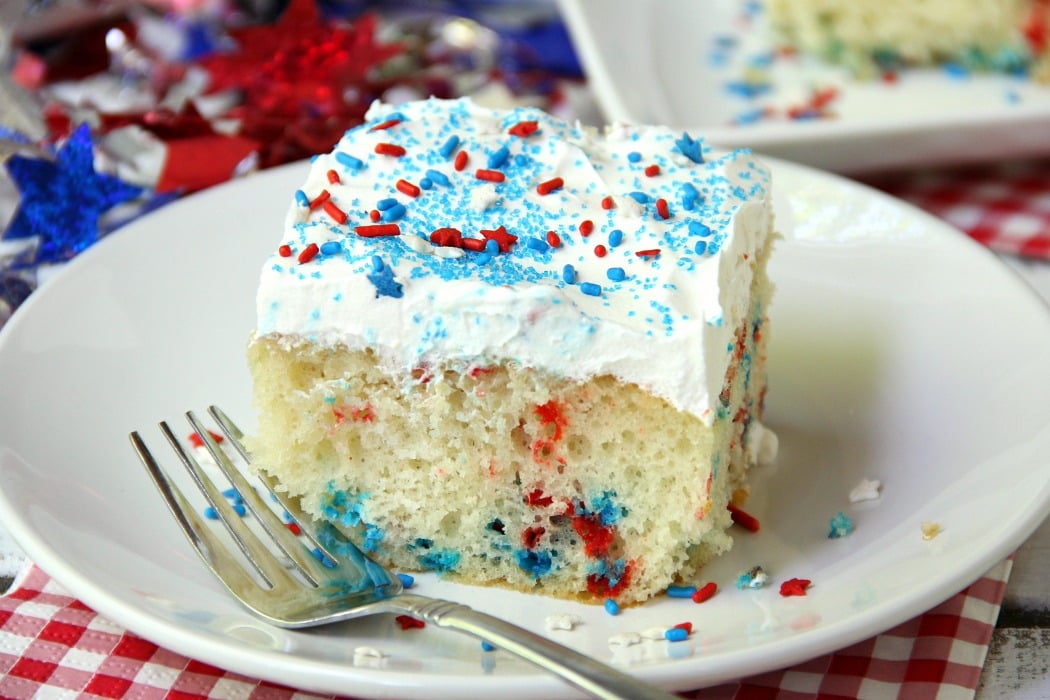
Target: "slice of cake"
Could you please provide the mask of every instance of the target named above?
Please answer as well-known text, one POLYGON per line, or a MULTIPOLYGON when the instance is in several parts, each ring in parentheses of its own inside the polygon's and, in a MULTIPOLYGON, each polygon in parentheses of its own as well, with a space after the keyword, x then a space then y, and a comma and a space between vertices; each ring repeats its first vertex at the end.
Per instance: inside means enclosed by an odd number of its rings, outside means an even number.
POLYGON ((248 353, 259 420, 254 459, 316 518, 347 529, 366 550, 398 570, 433 570, 463 581, 588 600, 644 601, 676 581, 693 581, 701 564, 730 547, 728 504, 746 497, 748 467, 775 447, 775 437, 760 424, 766 381, 766 315, 772 289, 765 270, 773 242, 769 172, 745 150, 716 155, 700 141, 665 129, 614 126, 601 133, 525 108, 506 111, 481 108, 467 100, 429 100, 397 106, 374 105, 365 124, 348 132, 331 153, 314 158, 307 180, 294 196, 281 241, 261 272, 257 325, 248 353))
POLYGON ((1050 3, 1045 0, 855 0, 847 3, 836 0, 767 0, 770 25, 785 42, 799 50, 833 63, 845 65, 861 76, 908 66, 952 64, 968 70, 1016 73, 1028 72, 1038 79, 1045 69, 1050 3))

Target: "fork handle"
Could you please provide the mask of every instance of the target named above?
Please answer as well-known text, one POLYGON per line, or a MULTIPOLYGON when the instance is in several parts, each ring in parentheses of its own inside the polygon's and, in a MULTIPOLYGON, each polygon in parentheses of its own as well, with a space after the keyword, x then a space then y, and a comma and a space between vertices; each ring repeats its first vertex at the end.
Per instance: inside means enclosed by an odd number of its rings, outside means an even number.
POLYGON ((470 634, 556 675, 597 698, 608 700, 667 700, 678 697, 535 633, 461 604, 407 593, 403 593, 382 602, 381 607, 387 611, 410 615, 433 625, 470 634))

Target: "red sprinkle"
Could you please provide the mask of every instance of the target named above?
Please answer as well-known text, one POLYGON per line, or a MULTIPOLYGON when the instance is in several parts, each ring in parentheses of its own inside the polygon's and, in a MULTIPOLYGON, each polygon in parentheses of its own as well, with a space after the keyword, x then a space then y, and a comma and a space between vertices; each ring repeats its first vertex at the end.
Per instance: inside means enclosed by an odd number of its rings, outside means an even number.
POLYGON ((413 197, 418 197, 421 191, 418 186, 404 179, 399 179, 396 184, 396 189, 404 194, 413 197))
POLYGON ((311 243, 298 254, 298 262, 301 264, 308 262, 314 258, 320 250, 315 243, 311 243))
POLYGON ((393 156, 394 157, 400 157, 406 154, 406 149, 399 145, 382 142, 376 145, 374 150, 377 154, 393 156))
POLYGON ((505 179, 505 175, 501 171, 488 169, 478 169, 474 175, 479 179, 491 182, 503 182, 505 179))
POLYGON ((454 168, 456 171, 460 171, 464 170, 467 165, 469 158, 468 152, 460 150, 457 154, 454 160, 454 168))
POLYGON ((592 233, 594 229, 594 223, 590 219, 582 221, 579 225, 579 231, 583 237, 587 237, 592 233))
POLYGON ((374 209, 369 212, 369 217, 372 222, 378 222, 381 218, 381 213, 378 209, 374 209))
POLYGON ((300 527, 297 523, 293 522, 289 522, 285 524, 287 528, 293 535, 299 536, 302 532, 300 527))
MULTIPOLYGON (((192 433, 187 437, 192 446, 198 448, 203 447, 204 444, 202 438, 196 433, 192 433)), ((208 431, 209 434, 216 443, 220 443, 224 440, 223 436, 212 431, 208 431)))
POLYGON ((461 248, 474 252, 479 252, 484 251, 487 241, 483 238, 463 238, 461 242, 461 248))
POLYGON ((506 253, 510 251, 512 247, 516 244, 518 237, 506 231, 505 227, 501 225, 497 229, 491 230, 481 230, 480 232, 486 240, 495 240, 501 253, 506 253))
POLYGON ((660 174, 660 166, 656 164, 653 164, 646 167, 644 171, 645 175, 649 177, 653 177, 660 174))
POLYGON ((534 120, 518 122, 507 130, 509 134, 521 137, 526 137, 534 133, 538 130, 538 122, 534 120))
POLYGON ((395 618, 395 620, 402 630, 414 629, 421 629, 425 627, 425 622, 408 615, 400 615, 395 618))
POLYGON ((438 228, 430 234, 430 240, 434 245, 442 246, 461 247, 463 244, 462 234, 460 230, 452 227, 438 228))
POLYGON ((685 630, 687 634, 691 634, 693 630, 693 626, 691 622, 687 621, 673 625, 672 629, 681 629, 685 630))
POLYGON ((278 248, 278 252, 280 256, 285 257, 290 257, 292 253, 290 245, 284 244, 278 248))
POLYGON ((661 219, 665 220, 670 218, 670 212, 669 207, 667 201, 663 198, 659 198, 656 202, 656 206, 657 212, 661 219))
POLYGON ((760 528, 759 520, 731 503, 727 506, 733 522, 743 527, 750 532, 758 532, 760 528))
POLYGON ((371 127, 370 131, 386 130, 393 126, 400 124, 402 120, 396 119, 390 119, 371 127))
POLYGON ((560 237, 556 232, 552 231, 548 231, 546 235, 546 240, 548 244, 553 248, 557 248, 561 246, 562 242, 560 237))
POLYGON ((780 595, 785 597, 796 596, 805 596, 807 588, 813 583, 809 579, 792 578, 781 583, 780 590, 780 595))
POLYGON ((696 590, 691 597, 694 603, 702 603, 713 597, 717 591, 717 584, 713 581, 706 584, 702 587, 696 590))
POLYGON ((340 176, 338 172, 330 169, 326 173, 328 181, 332 184, 337 184, 341 182, 340 176))
POLYGON ((615 204, 613 199, 611 196, 607 196, 602 199, 601 204, 602 208, 606 210, 610 210, 610 209, 614 208, 615 204))
POLYGON ((348 218, 347 214, 343 211, 331 200, 326 200, 322 205, 325 212, 335 220, 340 225, 345 224, 348 218))
POLYGON ((603 244, 599 244, 595 246, 594 251, 595 255, 600 258, 605 257, 607 253, 607 249, 603 244))
POLYGON ((309 206, 311 210, 316 208, 324 204, 324 202, 328 201, 331 196, 330 192, 326 189, 320 192, 314 199, 310 201, 309 206))
POLYGON ((545 495, 542 489, 537 488, 525 495, 524 500, 526 505, 536 507, 546 507, 552 505, 553 501, 553 497, 545 495))
POLYGON ((546 195, 560 189, 565 185, 562 177, 556 177, 539 184, 536 189, 539 195, 546 195))
POLYGON ((644 250, 640 250, 635 252, 636 256, 641 257, 654 257, 659 255, 662 249, 646 249, 644 250))
POLYGON ((394 223, 386 224, 364 225, 355 227, 355 233, 360 236, 368 238, 372 237, 393 236, 401 235, 400 229, 398 224, 394 223))

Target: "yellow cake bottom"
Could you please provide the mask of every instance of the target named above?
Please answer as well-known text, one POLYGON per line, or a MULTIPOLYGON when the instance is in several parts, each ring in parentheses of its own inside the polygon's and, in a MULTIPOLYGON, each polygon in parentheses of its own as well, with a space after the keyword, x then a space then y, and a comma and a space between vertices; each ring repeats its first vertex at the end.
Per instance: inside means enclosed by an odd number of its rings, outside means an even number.
POLYGON ((765 387, 766 306, 771 288, 757 260, 750 318, 737 329, 735 353, 712 426, 631 384, 606 376, 578 382, 510 364, 423 368, 395 377, 385 371, 372 351, 320 346, 292 338, 256 337, 250 344, 248 354, 259 418, 258 434, 249 441, 256 465, 277 479, 311 516, 341 527, 381 562, 399 571, 431 570, 467 583, 505 586, 534 593, 597 602, 613 597, 623 604, 644 601, 676 582, 696 583, 701 565, 730 547, 728 502, 746 497, 748 468, 755 458, 765 387))

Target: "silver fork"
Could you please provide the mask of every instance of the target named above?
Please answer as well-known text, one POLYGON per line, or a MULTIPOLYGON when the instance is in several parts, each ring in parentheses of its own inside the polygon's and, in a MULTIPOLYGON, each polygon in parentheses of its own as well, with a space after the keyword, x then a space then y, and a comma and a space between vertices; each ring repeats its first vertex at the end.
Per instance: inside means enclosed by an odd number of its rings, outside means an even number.
MULTIPOLYGON (((291 499, 284 498, 267 475, 259 475, 260 481, 319 549, 312 553, 264 501, 192 411, 185 415, 210 455, 265 533, 257 535, 164 421, 159 424, 163 434, 250 565, 251 571, 221 540, 158 463, 137 431, 130 434, 131 443, 176 519, 201 558, 229 590, 248 610, 269 623, 284 628, 306 628, 379 613, 407 615, 432 625, 470 634, 554 674, 595 697, 613 700, 628 698, 663 700, 677 697, 551 640, 461 604, 404 592, 402 583, 331 526, 310 530, 311 521, 291 499), (270 548, 274 543, 291 563, 291 567, 270 548)), ((244 434, 220 409, 212 405, 208 412, 247 465, 251 460, 242 442, 244 434)))

